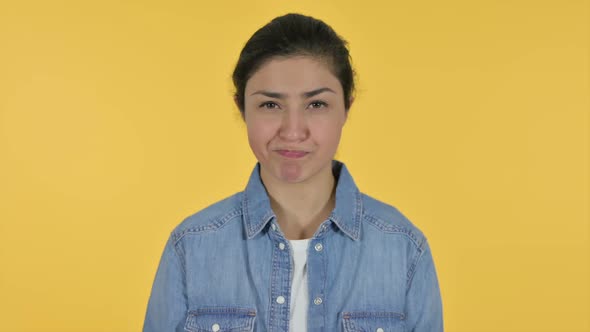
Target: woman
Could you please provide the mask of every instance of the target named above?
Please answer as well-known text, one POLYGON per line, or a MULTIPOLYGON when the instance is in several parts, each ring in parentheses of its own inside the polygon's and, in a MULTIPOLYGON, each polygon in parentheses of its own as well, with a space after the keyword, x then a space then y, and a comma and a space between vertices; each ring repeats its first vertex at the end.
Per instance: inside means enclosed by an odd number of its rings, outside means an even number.
POLYGON ((155 279, 145 318, 144 331, 429 331, 443 331, 441 300, 432 255, 424 235, 394 208, 360 192, 344 164, 333 159, 353 100, 354 80, 346 43, 324 22, 299 14, 288 14, 274 19, 255 33, 242 50, 233 75, 236 90, 235 102, 247 125, 249 143, 258 161, 244 190, 189 217, 174 229, 166 245, 155 279))

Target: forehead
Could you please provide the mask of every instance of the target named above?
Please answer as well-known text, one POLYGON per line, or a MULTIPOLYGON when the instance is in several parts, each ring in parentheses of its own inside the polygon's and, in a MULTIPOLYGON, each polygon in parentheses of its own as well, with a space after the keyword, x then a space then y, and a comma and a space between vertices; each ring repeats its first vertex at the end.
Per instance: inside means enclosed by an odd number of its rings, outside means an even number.
POLYGON ((334 91, 341 94, 342 90, 339 80, 333 75, 328 64, 324 61, 312 57, 304 56, 296 57, 276 57, 264 63, 252 76, 248 81, 245 88, 246 96, 255 91, 262 89, 279 92, 290 92, 297 93, 305 91, 309 91, 323 87, 329 87, 334 91))

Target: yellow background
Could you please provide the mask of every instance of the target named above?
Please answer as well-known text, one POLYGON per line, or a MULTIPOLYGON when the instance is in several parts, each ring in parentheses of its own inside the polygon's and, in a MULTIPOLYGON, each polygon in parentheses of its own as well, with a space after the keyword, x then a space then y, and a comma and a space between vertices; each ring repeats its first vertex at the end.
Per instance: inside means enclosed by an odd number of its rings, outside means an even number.
POLYGON ((443 295, 446 332, 509 331, 590 331, 589 165, 590 97, 589 71, 590 11, 589 1, 265 1, 1 1, 0 10, 0 331, 140 331, 157 264, 169 233, 184 217, 243 188, 255 161, 247 144, 245 128, 232 101, 231 73, 241 48, 252 33, 273 17, 293 11, 322 18, 348 40, 358 76, 358 94, 337 157, 347 164, 362 191, 395 205, 426 233, 433 249, 443 295))

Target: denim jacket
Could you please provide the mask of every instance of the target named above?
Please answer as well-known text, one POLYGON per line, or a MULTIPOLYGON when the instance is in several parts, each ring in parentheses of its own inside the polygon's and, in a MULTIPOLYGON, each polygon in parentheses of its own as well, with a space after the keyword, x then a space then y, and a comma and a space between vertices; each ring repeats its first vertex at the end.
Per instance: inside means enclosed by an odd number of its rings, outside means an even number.
MULTIPOLYGON (((143 327, 143 332, 200 331, 222 332, 227 331, 289 331, 290 291, 293 264, 291 247, 276 221, 268 196, 259 174, 261 165, 257 164, 244 191, 216 203, 187 218, 173 230, 165 246, 153 284, 143 327)), ((309 332, 323 331, 432 332, 443 331, 442 308, 439 287, 430 248, 424 235, 395 208, 360 192, 344 164, 333 160, 333 173, 337 182, 335 207, 328 219, 323 222, 310 241, 307 251, 307 272, 309 296, 307 328, 309 332)))

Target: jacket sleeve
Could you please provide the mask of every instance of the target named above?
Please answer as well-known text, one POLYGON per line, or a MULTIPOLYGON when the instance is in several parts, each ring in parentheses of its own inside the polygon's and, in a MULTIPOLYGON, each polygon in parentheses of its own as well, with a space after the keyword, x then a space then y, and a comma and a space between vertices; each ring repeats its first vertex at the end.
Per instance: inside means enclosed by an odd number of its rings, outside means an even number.
POLYGON ((427 242, 425 241, 421 252, 416 259, 414 265, 414 271, 409 282, 407 293, 407 323, 408 331, 419 332, 440 332, 444 331, 443 322, 442 304, 437 276, 430 248, 427 242))
POLYGON ((171 236, 167 242, 158 267, 148 303, 143 329, 143 332, 152 332, 183 331, 184 323, 187 311, 187 301, 185 275, 183 265, 171 236))

